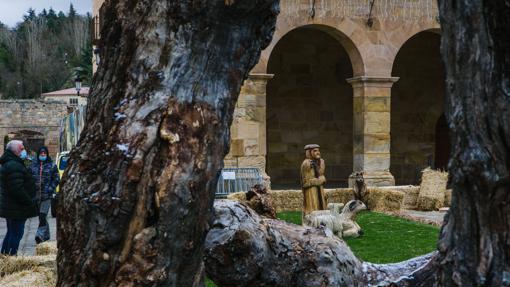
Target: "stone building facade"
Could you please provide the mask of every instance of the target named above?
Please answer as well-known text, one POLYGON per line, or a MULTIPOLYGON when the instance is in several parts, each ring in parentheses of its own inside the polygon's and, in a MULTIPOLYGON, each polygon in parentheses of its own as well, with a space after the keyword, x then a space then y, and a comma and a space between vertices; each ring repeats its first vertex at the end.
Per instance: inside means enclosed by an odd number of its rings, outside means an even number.
MULTIPOLYGON (((326 163, 329 187, 346 186, 353 171, 364 171, 369 185, 415 184, 419 179, 421 170, 427 166, 445 168, 449 149, 448 132, 444 119, 444 74, 439 52, 440 30, 438 21, 437 0, 391 0, 385 1, 339 0, 282 0, 273 41, 262 53, 258 64, 254 67, 241 92, 235 112, 235 119, 231 127, 232 135, 231 150, 225 161, 226 166, 241 167, 257 167, 270 176, 273 188, 284 187, 295 187, 299 185, 299 166, 304 156, 303 146, 308 143, 320 143, 326 163)), ((94 0, 94 12, 96 16, 103 1, 94 0)))
POLYGON ((67 104, 62 102, 57 102, 33 100, 0 100, 0 133, 3 143, 0 147, 0 152, 3 153, 5 144, 8 140, 15 139, 23 140, 27 149, 33 151, 42 145, 48 146, 50 155, 54 156, 58 152, 60 123, 62 119, 67 113, 67 104))

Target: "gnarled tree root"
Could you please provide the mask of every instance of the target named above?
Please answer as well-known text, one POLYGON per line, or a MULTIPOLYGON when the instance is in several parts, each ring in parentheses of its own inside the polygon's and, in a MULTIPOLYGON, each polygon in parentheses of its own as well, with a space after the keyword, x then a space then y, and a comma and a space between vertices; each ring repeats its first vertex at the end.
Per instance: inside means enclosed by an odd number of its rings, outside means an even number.
POLYGON ((215 216, 213 225, 206 239, 205 263, 207 276, 221 286, 329 286, 389 286, 394 282, 401 282, 408 275, 426 264, 436 253, 429 254, 396 264, 377 264, 365 263, 356 258, 344 241, 336 237, 328 230, 300 226, 277 220, 262 217, 246 206, 234 201, 222 200, 214 203, 215 216))

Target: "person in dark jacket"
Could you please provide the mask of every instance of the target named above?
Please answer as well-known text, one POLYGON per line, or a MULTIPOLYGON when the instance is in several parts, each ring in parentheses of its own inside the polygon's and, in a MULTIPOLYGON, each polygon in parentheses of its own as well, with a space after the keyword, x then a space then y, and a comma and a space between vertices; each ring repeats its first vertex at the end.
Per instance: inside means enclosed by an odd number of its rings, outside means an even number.
POLYGON ((7 223, 7 233, 4 238, 1 249, 1 254, 10 255, 17 255, 18 248, 24 232, 25 223, 28 218, 37 216, 36 194, 35 183, 30 171, 24 165, 23 160, 27 155, 22 142, 17 140, 13 140, 8 143, 5 152, 0 158, 0 217, 5 218, 7 223))
POLYGON ((59 175, 57 167, 53 162, 50 156, 49 156, 47 147, 43 146, 37 152, 30 166, 30 170, 35 180, 36 192, 39 208, 39 226, 35 238, 37 244, 46 241, 50 239, 50 234, 49 225, 47 221, 47 216, 51 206, 51 202, 55 194, 56 188, 59 183, 59 175))

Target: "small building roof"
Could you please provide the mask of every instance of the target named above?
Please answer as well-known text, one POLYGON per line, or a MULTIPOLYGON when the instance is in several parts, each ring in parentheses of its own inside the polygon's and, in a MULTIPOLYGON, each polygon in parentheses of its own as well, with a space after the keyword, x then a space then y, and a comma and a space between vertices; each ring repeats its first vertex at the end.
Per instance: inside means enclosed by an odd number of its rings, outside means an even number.
MULTIPOLYGON (((65 89, 51 92, 45 93, 42 94, 43 97, 48 96, 76 96, 77 94, 77 92, 75 88, 68 88, 70 89, 65 89)), ((80 91, 80 96, 82 96, 87 97, 89 94, 89 87, 82 87, 80 91)))

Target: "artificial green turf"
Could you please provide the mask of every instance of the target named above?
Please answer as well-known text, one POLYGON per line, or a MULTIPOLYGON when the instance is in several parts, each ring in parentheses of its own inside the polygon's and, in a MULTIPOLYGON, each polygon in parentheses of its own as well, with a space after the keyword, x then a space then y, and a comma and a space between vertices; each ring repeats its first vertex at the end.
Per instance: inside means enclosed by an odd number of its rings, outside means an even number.
MULTIPOLYGON (((439 228, 433 226, 374 212, 363 212, 358 215, 357 221, 363 230, 365 234, 358 238, 345 239, 346 242, 357 257, 365 261, 376 263, 389 263, 398 262, 431 252, 436 249, 436 243, 438 238, 439 228)), ((292 223, 301 224, 301 212, 283 212, 278 214, 278 218, 292 223)))
MULTIPOLYGON (((364 231, 364 235, 358 238, 345 239, 347 243, 356 256, 362 260, 374 263, 390 263, 403 261, 418 256, 428 253, 436 249, 436 243, 438 238, 439 228, 434 226, 419 223, 375 212, 362 212, 358 216, 356 220, 364 231)), ((277 214, 278 218, 292 223, 300 225, 302 217, 300 212, 282 212, 277 214)), ((212 281, 207 280, 206 287, 216 287, 212 281)))
POLYGON ((216 286, 213 281, 209 280, 211 279, 206 278, 206 282, 205 283, 206 287, 216 287, 216 286))

